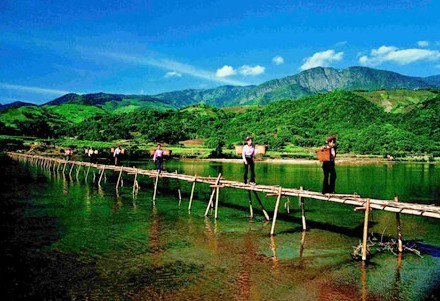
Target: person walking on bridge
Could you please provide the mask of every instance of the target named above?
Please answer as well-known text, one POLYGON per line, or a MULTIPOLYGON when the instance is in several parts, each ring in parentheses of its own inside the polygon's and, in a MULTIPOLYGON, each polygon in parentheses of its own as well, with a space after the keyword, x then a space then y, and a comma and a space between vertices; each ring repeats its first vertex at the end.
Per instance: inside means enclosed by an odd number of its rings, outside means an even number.
POLYGON ((121 151, 120 144, 117 144, 116 148, 115 148, 113 153, 114 161, 114 165, 117 166, 120 164, 120 158, 122 150, 121 151))
POLYGON ((328 161, 324 161, 322 167, 324 174, 323 186, 322 191, 323 194, 330 193, 335 193, 336 173, 335 167, 336 147, 336 136, 331 136, 326 139, 326 145, 324 148, 328 150, 330 154, 328 161))
POLYGON ((161 172, 163 169, 163 162, 164 150, 161 149, 161 145, 159 142, 157 145, 157 148, 154 154, 153 158, 153 162, 157 163, 157 171, 161 172))
POLYGON ((242 154, 242 158, 244 165, 244 183, 248 185, 248 172, 250 168, 250 180, 249 184, 251 185, 255 185, 255 172, 254 161, 254 157, 257 152, 253 144, 252 138, 251 136, 247 136, 246 140, 246 144, 244 145, 242 154))

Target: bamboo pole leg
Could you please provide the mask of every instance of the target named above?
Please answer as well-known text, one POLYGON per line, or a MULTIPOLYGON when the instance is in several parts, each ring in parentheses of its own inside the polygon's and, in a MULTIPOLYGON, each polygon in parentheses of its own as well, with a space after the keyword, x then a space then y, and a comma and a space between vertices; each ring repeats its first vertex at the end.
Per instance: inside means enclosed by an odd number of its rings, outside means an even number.
POLYGON ((215 219, 217 219, 218 215, 218 210, 219 196, 219 192, 220 188, 218 186, 216 189, 216 195, 215 210, 215 219))
POLYGON ((74 167, 74 163, 71 163, 71 167, 69 173, 69 177, 71 177, 71 174, 74 167))
POLYGON ((122 167, 121 167, 117 182, 116 187, 116 189, 119 189, 119 187, 121 180, 123 170, 122 167))
POLYGON ((100 175, 98 182, 98 185, 99 187, 103 176, 105 172, 105 168, 103 168, 100 175))
POLYGON ((215 189, 212 189, 212 190, 208 204, 205 212, 205 216, 207 216, 209 212, 209 210, 211 206, 211 204, 213 200, 215 192, 215 189))
MULTIPOLYGON (((205 216, 207 216, 210 208, 212 205, 215 192, 215 189, 213 189, 205 212, 205 216)), ((215 185, 219 185, 221 176, 221 174, 220 172, 215 183, 215 185)))
POLYGON ((364 224, 363 235, 362 254, 362 261, 366 261, 367 257, 367 248, 368 230, 369 217, 370 205, 370 200, 368 197, 366 204, 365 211, 364 224))
MULTIPOLYGON (((301 195, 299 195, 299 199, 301 208, 301 212, 302 226, 303 231, 306 231, 307 229, 306 224, 305 207, 304 201, 301 195)), ((304 190, 303 189, 302 185, 300 188, 300 191, 304 190)))
POLYGON ((178 188, 178 192, 179 204, 179 208, 181 205, 182 197, 181 192, 180 185, 178 188))
POLYGON ((85 181, 87 182, 87 180, 90 168, 90 166, 89 164, 85 177, 85 181))
POLYGON ((275 228, 277 215, 280 201, 282 193, 282 187, 279 187, 278 197, 277 198, 275 206, 273 218, 271 230, 270 235, 274 235, 275 228))
POLYGON ((66 168, 67 162, 67 160, 64 164, 64 166, 62 172, 64 174, 66 168))
MULTIPOLYGON (((180 208, 182 199, 181 192, 180 182, 178 178, 176 178, 177 184, 178 195, 179 201, 178 205, 180 208)), ((177 170, 175 171, 176 175, 178 173, 177 170)))
POLYGON ((156 196, 158 184, 159 174, 159 169, 156 174, 155 182, 154 187, 153 199, 152 202, 153 200, 153 205, 155 205, 156 196))
MULTIPOLYGON (((401 253, 403 252, 403 244, 402 239, 401 226, 400 213, 396 213, 397 232, 398 240, 398 252, 401 253)), ((398 198, 397 195, 394 199, 395 202, 398 202, 398 198)))
POLYGON ((191 211, 192 202, 194 194, 195 187, 197 180, 197 174, 196 176, 195 174, 193 183, 192 185, 190 197, 189 202, 188 211, 191 211))
POLYGON ((77 182, 79 179, 79 174, 81 167, 81 165, 80 164, 77 168, 76 175, 77 182))
POLYGON ((253 191, 255 196, 261 207, 264 215, 267 221, 271 220, 270 219, 269 215, 265 209, 261 201, 261 200, 258 195, 256 191, 253 191))
POLYGON ((249 207, 250 213, 250 218, 253 218, 253 214, 252 199, 251 192, 252 191, 248 190, 249 207))
POLYGON ((133 188, 132 193, 135 194, 137 181, 137 174, 138 176, 137 171, 135 168, 135 176, 133 184, 133 188))

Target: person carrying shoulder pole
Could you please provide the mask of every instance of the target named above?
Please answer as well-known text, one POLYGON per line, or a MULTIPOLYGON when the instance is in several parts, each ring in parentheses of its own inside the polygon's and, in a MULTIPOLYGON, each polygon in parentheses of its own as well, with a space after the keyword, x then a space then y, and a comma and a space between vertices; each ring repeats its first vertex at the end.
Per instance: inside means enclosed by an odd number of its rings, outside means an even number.
POLYGON ((244 145, 242 154, 242 158, 244 165, 244 183, 247 184, 248 178, 248 171, 250 167, 250 180, 249 184, 251 185, 255 185, 255 176, 254 161, 254 157, 257 152, 252 142, 252 137, 247 135, 246 140, 246 144, 244 145))
POLYGON ((153 163, 154 161, 157 165, 157 171, 159 171, 159 172, 163 170, 163 158, 164 152, 161 148, 161 144, 159 142, 157 145, 157 148, 154 154, 153 159, 153 163))
POLYGON ((326 145, 324 148, 330 151, 329 161, 324 161, 322 167, 324 174, 323 186, 322 191, 323 194, 330 193, 335 193, 336 172, 335 168, 336 146, 336 136, 331 136, 326 139, 326 145))

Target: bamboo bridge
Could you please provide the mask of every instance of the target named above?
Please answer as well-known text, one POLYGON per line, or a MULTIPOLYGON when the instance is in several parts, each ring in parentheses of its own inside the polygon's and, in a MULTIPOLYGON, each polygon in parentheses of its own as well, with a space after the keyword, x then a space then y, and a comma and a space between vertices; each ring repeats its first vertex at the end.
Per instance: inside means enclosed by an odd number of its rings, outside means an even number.
MULTIPOLYGON (((7 156, 19 161, 34 164, 50 171, 66 173, 71 177, 76 166, 75 175, 77 180, 82 167, 86 182, 91 168, 97 170, 99 178, 96 185, 100 185, 106 170, 111 170, 119 173, 116 185, 116 191, 122 184, 122 173, 134 175, 133 188, 133 195, 139 191, 138 175, 146 175, 154 180, 153 205, 155 205, 159 178, 169 178, 192 183, 188 209, 190 213, 194 194, 194 190, 197 183, 209 185, 212 191, 204 215, 208 216, 210 209, 214 211, 214 217, 218 219, 219 192, 221 188, 248 190, 250 217, 253 217, 252 193, 258 202, 266 219, 270 221, 270 217, 258 196, 258 192, 264 193, 269 197, 276 197, 272 219, 270 235, 274 235, 281 197, 298 197, 301 209, 302 229, 306 231, 305 199, 312 199, 355 206, 354 210, 364 210, 364 222, 362 246, 362 260, 367 260, 367 247, 369 215, 370 210, 381 210, 396 213, 396 218, 399 253, 403 252, 403 248, 400 219, 400 214, 413 215, 440 219, 440 206, 399 202, 397 197, 392 200, 381 200, 362 197, 356 194, 323 194, 319 192, 305 190, 301 188, 286 188, 279 186, 259 185, 250 185, 235 181, 225 180, 220 173, 217 177, 207 177, 174 173, 140 169, 133 167, 116 166, 78 161, 67 160, 36 155, 9 152, 7 156)), ((180 185, 178 185, 179 206, 182 200, 180 185)), ((96 176, 93 172, 93 182, 96 182, 96 176)))

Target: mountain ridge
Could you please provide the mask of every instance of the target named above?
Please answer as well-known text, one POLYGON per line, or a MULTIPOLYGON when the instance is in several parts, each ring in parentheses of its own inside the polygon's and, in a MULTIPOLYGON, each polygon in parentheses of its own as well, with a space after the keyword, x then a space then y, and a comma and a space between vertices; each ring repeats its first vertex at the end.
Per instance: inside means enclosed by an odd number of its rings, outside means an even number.
POLYGON ((343 69, 337 69, 330 67, 318 67, 306 70, 296 74, 281 78, 267 81, 259 85, 239 86, 227 85, 209 89, 189 89, 179 90, 152 95, 131 95, 103 93, 81 94, 69 93, 44 104, 40 106, 50 106, 66 104, 76 104, 96 106, 108 111, 117 113, 152 108, 159 110, 177 109, 196 104, 204 104, 217 107, 225 107, 251 105, 264 105, 274 101, 286 99, 297 99, 306 96, 325 93, 336 90, 359 91, 394 90, 400 89, 407 90, 413 90, 433 88, 440 88, 440 75, 425 77, 415 77, 403 75, 395 72, 359 66, 353 66, 343 69))

